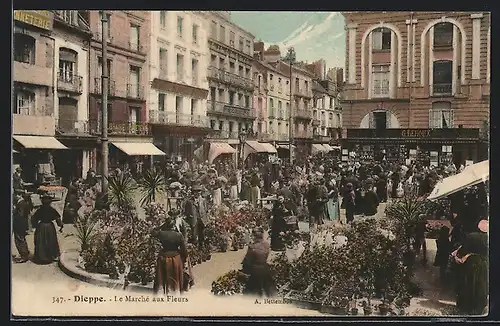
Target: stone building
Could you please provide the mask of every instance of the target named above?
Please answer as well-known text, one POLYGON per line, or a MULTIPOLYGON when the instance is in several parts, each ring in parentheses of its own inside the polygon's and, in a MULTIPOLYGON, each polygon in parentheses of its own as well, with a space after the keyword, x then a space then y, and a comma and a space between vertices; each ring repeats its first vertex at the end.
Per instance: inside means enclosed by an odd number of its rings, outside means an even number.
POLYGON ((479 130, 489 119, 490 101, 490 12, 346 12, 346 63, 347 77, 344 89, 343 114, 343 125, 348 128, 347 136, 350 143, 365 144, 366 151, 405 152, 404 156, 421 154, 426 160, 435 162, 453 159, 457 164, 469 160, 476 160, 481 157, 479 130), (381 145, 390 138, 400 138, 399 149, 382 149, 381 145))

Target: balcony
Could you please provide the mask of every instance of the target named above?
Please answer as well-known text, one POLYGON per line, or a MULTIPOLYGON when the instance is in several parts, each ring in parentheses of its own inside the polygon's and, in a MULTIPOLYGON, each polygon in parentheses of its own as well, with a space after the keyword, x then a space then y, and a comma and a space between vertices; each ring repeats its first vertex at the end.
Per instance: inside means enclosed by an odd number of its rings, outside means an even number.
POLYGON ((293 134, 294 138, 302 138, 300 139, 312 138, 313 136, 312 132, 304 130, 298 130, 300 131, 295 131, 293 134))
POLYGON ((452 96, 452 85, 451 83, 447 84, 442 83, 438 84, 437 85, 436 83, 432 85, 433 96, 452 96))
POLYGON ((82 82, 83 78, 80 76, 73 74, 68 74, 63 72, 59 72, 57 76, 57 86, 58 90, 79 94, 82 94, 82 82))
POLYGON ((332 140, 332 137, 330 136, 320 135, 318 134, 313 136, 313 139, 318 141, 321 142, 328 142, 332 140))
POLYGON ((276 140, 281 141, 288 141, 289 139, 288 134, 286 133, 281 133, 279 134, 278 135, 278 139, 276 140))
POLYGON ((207 138, 212 139, 239 139, 239 133, 234 131, 220 130, 214 130, 214 132, 210 135, 207 136, 207 138))
POLYGON ((34 65, 27 63, 22 62, 14 61, 13 76, 14 81, 23 83, 28 84, 40 85, 52 87, 53 83, 53 79, 52 68, 39 65, 34 65))
POLYGON ((169 112, 157 110, 149 110, 149 122, 152 124, 178 125, 191 126, 198 127, 209 128, 209 121, 207 117, 199 115, 178 114, 175 112, 169 112))
POLYGON ((144 87, 134 84, 127 84, 127 98, 132 99, 140 100, 144 100, 144 87))
MULTIPOLYGON (((121 122, 108 122, 108 135, 122 135, 126 136, 129 135, 133 135, 150 136, 151 134, 150 127, 149 123, 139 122, 134 122, 125 121, 121 122)), ((91 134, 96 135, 101 135, 101 121, 95 120, 89 120, 89 129, 91 134)))
POLYGON ((233 85, 235 85, 248 90, 254 90, 254 83, 252 79, 245 78, 240 76, 215 67, 209 67, 208 72, 208 78, 221 82, 227 83, 233 85))
POLYGON ((313 97, 312 92, 310 89, 300 88, 296 88, 294 92, 294 96, 309 98, 311 98, 313 97))
POLYGON ((301 119, 311 120, 312 118, 312 113, 310 110, 302 109, 297 109, 295 110, 294 111, 294 118, 301 119))
POLYGON ((90 132, 89 125, 89 121, 84 120, 68 119, 57 119, 55 120, 56 130, 59 132, 63 134, 89 134, 90 132))
POLYGON ((55 132, 55 121, 54 117, 50 116, 40 115, 31 115, 13 114, 13 133, 16 134, 30 135, 49 136, 54 136, 55 132))
POLYGON ((214 114, 219 114, 233 117, 251 119, 255 119, 255 113, 253 109, 249 107, 242 107, 234 104, 230 104, 221 102, 207 101, 207 112, 214 114))
POLYGON ((315 118, 312 120, 312 126, 316 126, 314 127, 320 126, 321 122, 319 119, 315 118))
MULTIPOLYGON (((101 79, 100 77, 96 77, 95 79, 94 77, 94 93, 100 95, 102 94, 102 88, 101 79)), ((116 84, 114 80, 108 79, 109 83, 108 92, 108 96, 115 96, 115 86, 116 84)))
POLYGON ((274 140, 274 134, 272 133, 257 133, 256 137, 258 140, 265 141, 270 141, 274 140))

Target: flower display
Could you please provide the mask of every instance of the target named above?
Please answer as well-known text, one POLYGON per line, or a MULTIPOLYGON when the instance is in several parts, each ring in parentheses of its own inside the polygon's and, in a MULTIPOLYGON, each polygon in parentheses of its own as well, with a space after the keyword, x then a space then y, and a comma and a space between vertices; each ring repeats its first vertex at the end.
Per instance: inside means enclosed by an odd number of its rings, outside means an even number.
POLYGON ((239 294, 243 293, 244 285, 241 281, 241 273, 236 270, 232 270, 227 273, 219 277, 212 283, 211 292, 215 295, 220 295, 218 296, 226 295, 230 295, 239 294))

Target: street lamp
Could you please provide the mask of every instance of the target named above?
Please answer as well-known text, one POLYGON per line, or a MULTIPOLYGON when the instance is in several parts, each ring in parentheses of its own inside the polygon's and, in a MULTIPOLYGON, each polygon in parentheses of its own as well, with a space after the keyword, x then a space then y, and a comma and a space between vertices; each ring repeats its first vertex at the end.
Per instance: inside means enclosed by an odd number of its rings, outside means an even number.
POLYGON ((243 150, 244 146, 245 143, 247 138, 247 134, 246 130, 242 129, 238 135, 240 144, 240 154, 241 166, 243 167, 244 160, 243 156, 244 154, 243 150))
POLYGON ((289 117, 289 146, 290 164, 293 164, 293 154, 292 156, 293 150, 292 148, 293 144, 293 139, 292 135, 293 127, 293 117, 292 94, 292 66, 296 59, 296 55, 295 51, 293 47, 290 47, 287 52, 285 59, 288 63, 290 67, 290 83, 289 81, 290 89, 289 100, 290 104, 289 117))

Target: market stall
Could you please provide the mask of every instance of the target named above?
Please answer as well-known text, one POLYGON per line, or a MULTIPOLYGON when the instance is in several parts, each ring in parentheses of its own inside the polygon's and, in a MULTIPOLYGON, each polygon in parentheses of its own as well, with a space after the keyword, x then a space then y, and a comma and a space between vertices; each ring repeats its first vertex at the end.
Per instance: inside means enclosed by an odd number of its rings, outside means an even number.
POLYGON ((221 143, 223 142, 218 143, 212 142, 210 144, 208 156, 208 160, 210 164, 212 164, 214 160, 218 157, 222 155, 231 155, 237 153, 236 149, 231 146, 227 143, 221 143))

